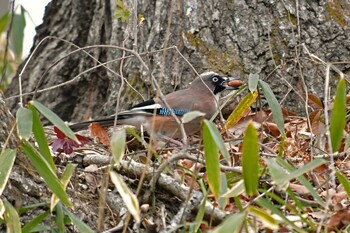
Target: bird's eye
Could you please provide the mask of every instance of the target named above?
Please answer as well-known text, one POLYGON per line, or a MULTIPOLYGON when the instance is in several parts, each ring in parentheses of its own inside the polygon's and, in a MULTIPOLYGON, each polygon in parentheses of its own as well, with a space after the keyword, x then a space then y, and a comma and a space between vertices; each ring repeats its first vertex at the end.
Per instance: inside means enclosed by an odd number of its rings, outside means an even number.
POLYGON ((214 82, 218 82, 219 78, 215 76, 212 78, 213 83, 214 82))

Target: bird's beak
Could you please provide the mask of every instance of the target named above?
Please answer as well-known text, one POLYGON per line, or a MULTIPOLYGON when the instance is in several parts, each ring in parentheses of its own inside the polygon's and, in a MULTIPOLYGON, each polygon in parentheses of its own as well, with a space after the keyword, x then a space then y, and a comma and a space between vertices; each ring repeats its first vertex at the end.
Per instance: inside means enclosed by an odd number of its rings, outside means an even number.
POLYGON ((221 84, 227 88, 225 89, 231 90, 235 90, 239 89, 240 86, 243 85, 244 82, 239 79, 240 78, 232 77, 225 77, 225 80, 223 84, 221 84))

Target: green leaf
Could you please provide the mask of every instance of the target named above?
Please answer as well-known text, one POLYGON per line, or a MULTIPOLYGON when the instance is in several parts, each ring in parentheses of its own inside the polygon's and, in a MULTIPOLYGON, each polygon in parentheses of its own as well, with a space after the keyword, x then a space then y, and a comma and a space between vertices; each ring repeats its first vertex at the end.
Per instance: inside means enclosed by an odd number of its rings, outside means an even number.
MULTIPOLYGON (((203 195, 203 199, 196 216, 195 223, 193 227, 194 230, 190 232, 198 232, 198 231, 200 227, 205 213, 206 203, 207 196, 207 192, 206 190, 202 188, 203 195)), ((203 185, 203 181, 201 179, 202 183, 203 185)))
MULTIPOLYGON (((226 174, 222 172, 220 172, 220 194, 226 193, 227 191, 227 181, 226 174)), ((220 195, 217 201, 218 203, 220 208, 223 209, 225 208, 228 202, 228 198, 226 196, 222 195, 220 195)))
POLYGON ((203 117, 205 114, 205 113, 198 111, 192 111, 185 113, 182 118, 182 120, 181 118, 183 124, 187 123, 199 117, 203 117))
POLYGON ((342 185, 348 196, 350 199, 350 184, 348 180, 341 172, 337 171, 336 174, 339 181, 342 185))
POLYGON ((348 134, 346 140, 344 148, 344 152, 345 151, 350 147, 350 134, 348 134))
POLYGON ((202 125, 203 129, 203 137, 204 149, 206 166, 208 181, 209 186, 211 191, 214 195, 216 199, 219 197, 220 193, 220 175, 219 158, 218 147, 214 139, 214 136, 211 130, 213 128, 212 124, 214 123, 210 122, 211 121, 204 120, 202 125))
POLYGON ((4 32, 5 32, 5 31, 7 28, 9 21, 10 17, 8 16, 10 16, 9 12, 5 13, 0 19, 0 34, 4 32))
POLYGON ((263 226, 268 228, 272 230, 278 230, 279 228, 278 222, 268 213, 264 210, 258 207, 252 206, 248 206, 247 211, 251 214, 258 218, 262 222, 263 226))
POLYGON ((240 195, 244 193, 245 191, 244 183, 243 179, 239 181, 234 185, 233 185, 231 189, 229 190, 224 194, 222 194, 226 197, 235 197, 240 195))
POLYGON ((54 172, 55 170, 56 172, 56 167, 53 160, 50 149, 49 148, 47 139, 38 113, 34 106, 30 105, 29 104, 29 108, 32 112, 33 120, 33 132, 40 151, 44 158, 49 164, 54 172))
POLYGON ((237 233, 241 232, 241 229, 245 221, 246 215, 245 213, 239 213, 237 214, 229 215, 222 223, 213 230, 207 232, 214 233, 229 233, 227 232, 233 233, 237 233))
POLYGON ((303 174, 313 170, 314 169, 323 164, 327 162, 321 158, 317 158, 306 164, 302 167, 300 167, 297 169, 289 170, 289 171, 285 168, 279 165, 280 164, 285 162, 280 158, 271 159, 273 158, 271 158, 269 159, 265 159, 265 161, 271 173, 272 178, 278 187, 284 190, 285 190, 291 180, 301 177, 303 174))
POLYGON ((115 172, 111 171, 110 174, 111 179, 116 188, 121 196, 124 202, 130 213, 138 223, 141 221, 140 214, 140 210, 138 200, 135 194, 134 195, 131 191, 120 176, 115 172))
POLYGON ((249 74, 248 82, 248 86, 251 93, 254 93, 257 89, 257 87, 259 79, 259 75, 257 74, 249 74))
POLYGON ((346 83, 344 78, 341 78, 338 83, 335 95, 334 106, 332 112, 332 116, 330 124, 330 134, 333 153, 337 152, 339 150, 343 137, 343 133, 346 123, 346 83))
POLYGON ((79 142, 74 133, 57 115, 45 106, 38 102, 34 100, 29 102, 41 113, 54 125, 60 130, 68 137, 78 143, 80 143, 79 142))
POLYGON ((0 155, 0 197, 6 185, 14 163, 16 155, 16 150, 14 149, 6 149, 2 151, 0 155))
POLYGON ((17 61, 20 61, 22 58, 23 46, 24 34, 24 30, 26 25, 25 14, 25 10, 22 5, 20 14, 14 14, 13 20, 13 24, 11 32, 11 43, 12 51, 13 49, 17 61))
POLYGON ((126 138, 126 134, 125 129, 122 129, 114 131, 110 141, 112 155, 115 163, 119 166, 120 164, 120 162, 123 157, 125 152, 126 138))
MULTIPOLYGON (((66 188, 74 172, 77 165, 78 164, 71 164, 71 163, 67 165, 64 170, 62 176, 60 180, 63 185, 64 190, 66 190, 66 188)), ((51 202, 50 207, 51 213, 57 204, 59 200, 59 199, 54 193, 51 198, 51 202)))
POLYGON ((285 190, 287 189, 289 182, 289 180, 284 178, 289 175, 289 172, 277 163, 275 158, 265 158, 264 160, 269 170, 269 172, 274 182, 280 189, 285 190))
POLYGON ((258 193, 259 173, 259 168, 258 164, 259 158, 259 153, 258 136, 255 128, 252 122, 250 122, 247 127, 245 133, 243 141, 242 156, 242 169, 245 189, 247 194, 251 196, 258 193))
POLYGON ((284 120, 281 107, 276 98, 274 94, 269 85, 265 82, 261 80, 259 80, 259 83, 263 93, 271 109, 274 120, 279 130, 282 135, 284 134, 284 120))
POLYGON ((258 92, 252 92, 254 93, 249 92, 240 102, 234 110, 230 115, 227 120, 225 126, 226 129, 228 129, 235 125, 244 115, 246 112, 254 102, 256 99, 258 95, 258 92))
POLYGON ((6 226, 7 230, 7 233, 18 233, 22 232, 21 229, 21 225, 19 217, 17 212, 15 208, 6 200, 3 201, 5 208, 5 214, 4 212, 6 226))
POLYGON ((268 210, 272 213, 275 214, 281 218, 281 219, 295 230, 295 232, 307 232, 297 227, 293 222, 288 219, 282 211, 277 208, 267 200, 266 199, 262 197, 255 200, 255 204, 256 203, 262 207, 268 210))
POLYGON ((26 108, 20 107, 17 112, 16 116, 16 120, 18 133, 21 139, 28 140, 32 132, 33 120, 33 116, 32 111, 26 108))
POLYGON ((57 231, 60 233, 64 233, 65 231, 64 215, 62 203, 58 203, 56 206, 56 219, 57 231))
POLYGON ((0 219, 4 219, 3 214, 4 216, 5 210, 5 206, 2 200, 0 198, 0 219))
POLYGON ((33 229, 38 226, 40 222, 42 222, 48 215, 49 217, 50 211, 48 210, 40 214, 29 222, 24 225, 22 229, 22 231, 23 233, 27 233, 32 232, 33 229))
MULTIPOLYGON (((304 176, 300 176, 296 179, 304 186, 305 186, 313 197, 315 201, 317 201, 321 206, 325 207, 326 204, 325 203, 313 186, 304 176)), ((283 170, 285 169, 289 172, 291 172, 295 170, 295 168, 290 164, 281 158, 277 158, 278 164, 280 164, 281 165, 283 170)))
POLYGON ((205 121, 204 119, 203 124, 205 124, 209 131, 211 135, 211 136, 222 155, 229 164, 231 162, 229 153, 228 152, 226 148, 225 143, 222 138, 220 133, 216 126, 213 122, 206 120, 205 121))
POLYGON ((63 204, 67 205, 67 206, 71 207, 73 206, 69 199, 67 194, 64 189, 63 185, 54 172, 51 167, 41 154, 36 151, 32 145, 28 142, 23 142, 22 147, 24 151, 37 171, 44 180, 47 185, 52 192, 59 197, 63 204))
POLYGON ((301 167, 298 167, 300 168, 293 170, 295 171, 290 172, 290 174, 283 179, 285 179, 289 181, 303 175, 304 174, 311 171, 316 168, 323 164, 327 163, 326 162, 325 160, 320 158, 317 158, 315 159, 301 167))
POLYGON ((80 232, 85 233, 94 233, 94 231, 87 225, 83 222, 77 217, 68 210, 65 208, 63 208, 65 214, 69 216, 69 217, 80 232))

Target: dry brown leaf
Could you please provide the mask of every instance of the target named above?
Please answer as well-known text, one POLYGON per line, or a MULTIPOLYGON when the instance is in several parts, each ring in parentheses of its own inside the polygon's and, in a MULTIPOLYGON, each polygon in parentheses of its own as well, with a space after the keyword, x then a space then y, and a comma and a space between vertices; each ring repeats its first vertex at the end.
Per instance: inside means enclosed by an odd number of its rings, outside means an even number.
POLYGON ((350 223, 350 210, 348 206, 347 208, 340 210, 333 214, 328 221, 327 231, 329 232, 335 230, 340 230, 345 226, 349 225, 350 223))
POLYGON ((280 136, 280 132, 276 124, 274 123, 268 122, 264 122, 263 125, 265 129, 269 131, 269 132, 273 137, 277 137, 276 138, 280 136))
POLYGON ((100 124, 96 123, 91 123, 89 127, 90 133, 92 137, 97 138, 99 142, 106 146, 109 146, 110 144, 109 137, 107 132, 100 124))
POLYGON ((301 195, 309 194, 310 193, 308 189, 304 186, 299 184, 294 184, 292 183, 288 186, 292 189, 291 190, 301 195))

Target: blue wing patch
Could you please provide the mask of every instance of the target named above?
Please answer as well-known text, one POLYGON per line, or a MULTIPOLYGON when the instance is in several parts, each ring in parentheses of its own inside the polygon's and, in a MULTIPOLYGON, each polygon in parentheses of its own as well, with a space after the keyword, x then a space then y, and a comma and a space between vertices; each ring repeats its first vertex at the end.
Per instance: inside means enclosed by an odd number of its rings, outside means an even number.
MULTIPOLYGON (((173 111, 175 115, 180 116, 184 115, 186 113, 190 111, 187 109, 180 109, 172 108, 172 112, 173 111)), ((168 109, 164 107, 163 107, 159 109, 158 109, 157 113, 160 115, 164 115, 169 116, 171 115, 171 111, 168 109)))

